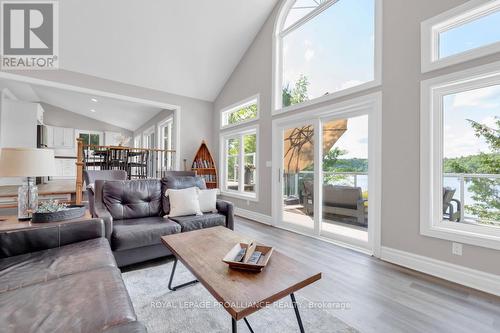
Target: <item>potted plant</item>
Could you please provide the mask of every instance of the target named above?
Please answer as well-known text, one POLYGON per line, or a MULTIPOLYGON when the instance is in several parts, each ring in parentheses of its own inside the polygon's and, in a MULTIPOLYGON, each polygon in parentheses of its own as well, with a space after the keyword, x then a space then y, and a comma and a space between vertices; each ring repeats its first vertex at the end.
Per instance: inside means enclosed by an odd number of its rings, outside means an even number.
POLYGON ((45 223, 49 222, 62 221, 81 217, 85 215, 85 206, 81 205, 69 205, 64 203, 60 203, 56 200, 50 200, 41 203, 36 210, 32 215, 32 223, 45 223))

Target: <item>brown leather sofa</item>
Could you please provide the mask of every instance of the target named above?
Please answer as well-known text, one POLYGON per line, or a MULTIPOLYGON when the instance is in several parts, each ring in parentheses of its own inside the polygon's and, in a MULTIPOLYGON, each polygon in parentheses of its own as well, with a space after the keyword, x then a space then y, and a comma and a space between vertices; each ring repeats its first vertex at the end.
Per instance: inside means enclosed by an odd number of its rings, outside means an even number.
POLYGON ((137 319, 130 299, 108 242, 105 237, 104 224, 100 218, 87 221, 62 223, 33 229, 26 229, 0 233, 0 332, 104 332, 108 333, 123 332, 146 332, 145 328, 137 319))
POLYGON ((187 216, 168 218, 163 217, 169 213, 170 207, 168 200, 164 195, 166 189, 179 189, 192 187, 207 188, 202 177, 180 176, 166 176, 163 180, 153 179, 132 180, 124 181, 115 181, 95 180, 95 215, 104 220, 106 228, 106 236, 110 242, 112 250, 119 267, 169 255, 171 254, 161 242, 161 236, 216 226, 225 226, 230 229, 234 228, 233 204, 227 201, 217 200, 217 213, 206 213, 202 216, 187 216))

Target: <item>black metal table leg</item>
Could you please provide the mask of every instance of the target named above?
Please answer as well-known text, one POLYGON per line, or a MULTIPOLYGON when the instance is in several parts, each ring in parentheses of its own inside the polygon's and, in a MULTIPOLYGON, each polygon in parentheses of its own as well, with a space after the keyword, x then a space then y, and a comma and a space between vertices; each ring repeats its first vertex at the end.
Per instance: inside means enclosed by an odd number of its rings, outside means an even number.
POLYGON ((181 288, 194 284, 200 282, 197 280, 190 281, 186 283, 185 283, 172 287, 173 278, 174 276, 178 260, 175 256, 174 263, 171 273, 169 282, 168 287, 171 291, 175 291, 181 288))
POLYGON ((237 321, 232 317, 231 316, 232 322, 232 333, 237 333, 237 321))
POLYGON ((244 320, 248 328, 251 333, 255 333, 254 332, 251 326, 246 318, 244 318, 244 320))
POLYGON ((300 315, 299 311, 294 294, 292 292, 290 295, 294 309, 297 319, 300 330, 301 333, 303 333, 305 332, 304 329, 300 315))

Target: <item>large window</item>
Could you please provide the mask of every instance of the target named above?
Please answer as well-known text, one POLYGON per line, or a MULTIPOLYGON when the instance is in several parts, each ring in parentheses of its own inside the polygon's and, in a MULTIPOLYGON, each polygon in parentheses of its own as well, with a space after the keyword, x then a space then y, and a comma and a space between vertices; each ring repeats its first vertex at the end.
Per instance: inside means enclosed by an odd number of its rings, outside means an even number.
POLYGON ((422 84, 422 100, 423 104, 421 130, 422 150, 421 181, 421 228, 423 234, 489 247, 500 248, 500 63, 495 64, 426 81, 422 84))
POLYGON ((422 70, 425 72, 476 58, 500 51, 500 0, 474 0, 427 20, 422 23, 422 70))
POLYGON ((221 111, 221 128, 229 127, 245 123, 252 121, 257 120, 259 116, 259 96, 257 95, 245 100, 240 102, 221 111))
POLYGON ((258 174, 258 157, 257 153, 258 141, 258 126, 253 126, 234 131, 221 134, 220 143, 221 141, 221 153, 220 160, 222 161, 221 170, 221 190, 226 195, 244 198, 244 199, 257 200, 258 174))
POLYGON ((88 145, 98 146, 103 144, 103 133, 101 132, 92 131, 84 130, 76 130, 76 134, 77 138, 83 139, 83 144, 88 145))
POLYGON ((379 76, 378 61, 380 60, 376 45, 379 41, 378 34, 378 20, 379 0, 298 0, 286 2, 277 23, 275 41, 275 110, 284 109, 310 101, 320 101, 367 88, 378 82, 379 76))

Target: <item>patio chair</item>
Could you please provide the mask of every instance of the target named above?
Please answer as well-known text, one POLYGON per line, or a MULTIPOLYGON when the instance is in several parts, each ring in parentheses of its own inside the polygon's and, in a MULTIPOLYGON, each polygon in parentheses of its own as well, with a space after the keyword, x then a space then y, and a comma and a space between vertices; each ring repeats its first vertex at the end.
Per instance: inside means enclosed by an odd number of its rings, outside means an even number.
MULTIPOLYGON (((366 210, 365 203, 367 200, 362 198, 362 189, 358 187, 325 184, 323 187, 323 213, 327 213, 351 217, 355 217, 357 224, 365 226, 367 225, 366 218, 366 210)), ((313 186, 313 181, 304 181, 302 195, 303 205, 307 214, 311 214, 314 210, 314 204, 313 195, 314 191, 313 186)))
POLYGON ((354 217, 356 218, 357 224, 365 226, 367 225, 366 218, 365 202, 368 200, 362 198, 362 188, 358 187, 335 185, 324 185, 323 190, 323 212, 339 215, 354 217))
POLYGON ((443 187, 443 217, 447 220, 455 222, 459 222, 461 217, 461 202, 458 200, 453 198, 457 190, 449 187, 443 187), (455 202, 456 210, 453 204, 455 202))

